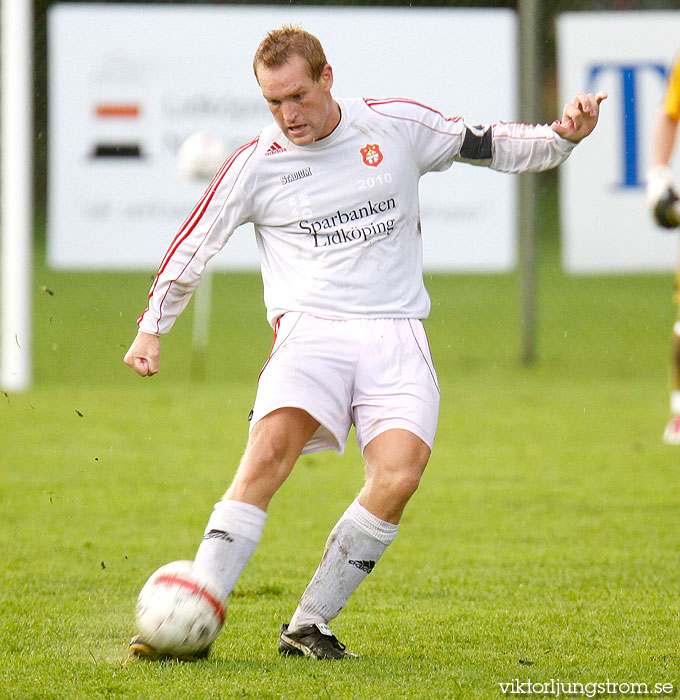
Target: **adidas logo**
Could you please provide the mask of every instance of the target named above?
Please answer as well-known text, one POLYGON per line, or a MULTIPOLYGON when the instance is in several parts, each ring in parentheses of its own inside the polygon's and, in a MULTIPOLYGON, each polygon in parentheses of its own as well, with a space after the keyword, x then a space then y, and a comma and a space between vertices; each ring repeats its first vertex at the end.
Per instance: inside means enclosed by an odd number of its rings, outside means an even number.
POLYGON ((375 565, 376 561, 356 560, 349 560, 348 564, 352 565, 368 574, 372 571, 375 565))
POLYGON ((282 153, 287 151, 287 149, 279 144, 275 140, 270 146, 265 153, 265 156, 270 156, 282 153))
POLYGON ((203 540, 217 539, 221 539, 231 544, 234 541, 232 536, 227 532, 215 529, 213 529, 204 535, 203 540))

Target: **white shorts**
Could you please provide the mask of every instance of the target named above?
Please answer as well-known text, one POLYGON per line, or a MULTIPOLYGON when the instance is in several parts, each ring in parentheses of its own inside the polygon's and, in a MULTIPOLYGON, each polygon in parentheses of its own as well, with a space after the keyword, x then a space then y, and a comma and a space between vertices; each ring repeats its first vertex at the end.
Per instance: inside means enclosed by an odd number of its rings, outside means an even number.
POLYGON ((333 320, 298 312, 288 312, 277 323, 273 348, 260 376, 251 422, 251 430, 257 421, 278 408, 291 407, 303 409, 319 422, 320 426, 304 448, 302 454, 330 449, 342 454, 352 423, 355 427, 357 441, 362 452, 370 441, 384 431, 397 428, 411 431, 432 448, 439 411, 439 388, 424 327, 420 320, 392 318, 333 320))

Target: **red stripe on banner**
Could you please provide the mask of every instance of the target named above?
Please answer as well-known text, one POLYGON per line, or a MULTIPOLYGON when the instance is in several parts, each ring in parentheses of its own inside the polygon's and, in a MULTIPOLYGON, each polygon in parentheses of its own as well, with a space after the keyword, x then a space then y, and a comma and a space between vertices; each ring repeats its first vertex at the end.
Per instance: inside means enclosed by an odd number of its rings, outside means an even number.
POLYGON ((213 608, 220 621, 220 625, 224 623, 225 615, 225 608, 220 601, 213 596, 204 588, 194 582, 173 574, 164 574, 157 577, 154 581, 155 585, 161 584, 176 585, 185 588, 198 595, 209 603, 213 608))
POLYGON ((141 110, 139 106, 135 104, 100 104, 95 106, 95 112, 96 116, 106 118, 135 118, 139 116, 141 112, 141 110))

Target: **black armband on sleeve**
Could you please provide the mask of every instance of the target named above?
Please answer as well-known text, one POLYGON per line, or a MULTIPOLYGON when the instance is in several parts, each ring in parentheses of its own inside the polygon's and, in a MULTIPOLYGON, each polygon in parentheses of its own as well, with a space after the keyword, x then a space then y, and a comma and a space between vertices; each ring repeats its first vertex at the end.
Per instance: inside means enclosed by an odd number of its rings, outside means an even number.
POLYGON ((460 153, 460 157, 466 160, 475 161, 491 160, 492 156, 492 126, 482 127, 483 126, 467 127, 460 153))

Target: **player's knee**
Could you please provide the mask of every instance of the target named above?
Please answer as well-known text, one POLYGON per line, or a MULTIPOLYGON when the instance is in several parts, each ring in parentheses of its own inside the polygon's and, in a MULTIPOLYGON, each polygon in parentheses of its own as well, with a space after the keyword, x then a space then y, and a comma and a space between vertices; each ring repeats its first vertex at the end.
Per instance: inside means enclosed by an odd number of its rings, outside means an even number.
POLYGON ((288 460, 289 450, 289 444, 285 435, 269 433, 265 436, 261 436, 252 441, 249 445, 243 460, 251 466, 251 471, 258 472, 275 472, 279 470, 284 463, 288 460))
POLYGON ((294 463, 286 457, 286 451, 284 442, 275 440, 251 440, 244 454, 236 474, 225 496, 236 500, 240 500, 257 505, 265 510, 270 500, 286 479, 290 472, 294 463))
POLYGON ((406 503, 416 491, 419 485, 421 475, 420 470, 412 469, 402 469, 396 472, 385 473, 380 481, 379 487, 389 493, 391 498, 395 502, 406 503))
POLYGON ((421 475, 419 471, 413 470, 407 474, 403 475, 399 481, 398 486, 403 500, 409 500, 419 487, 420 481, 420 477, 421 475))

